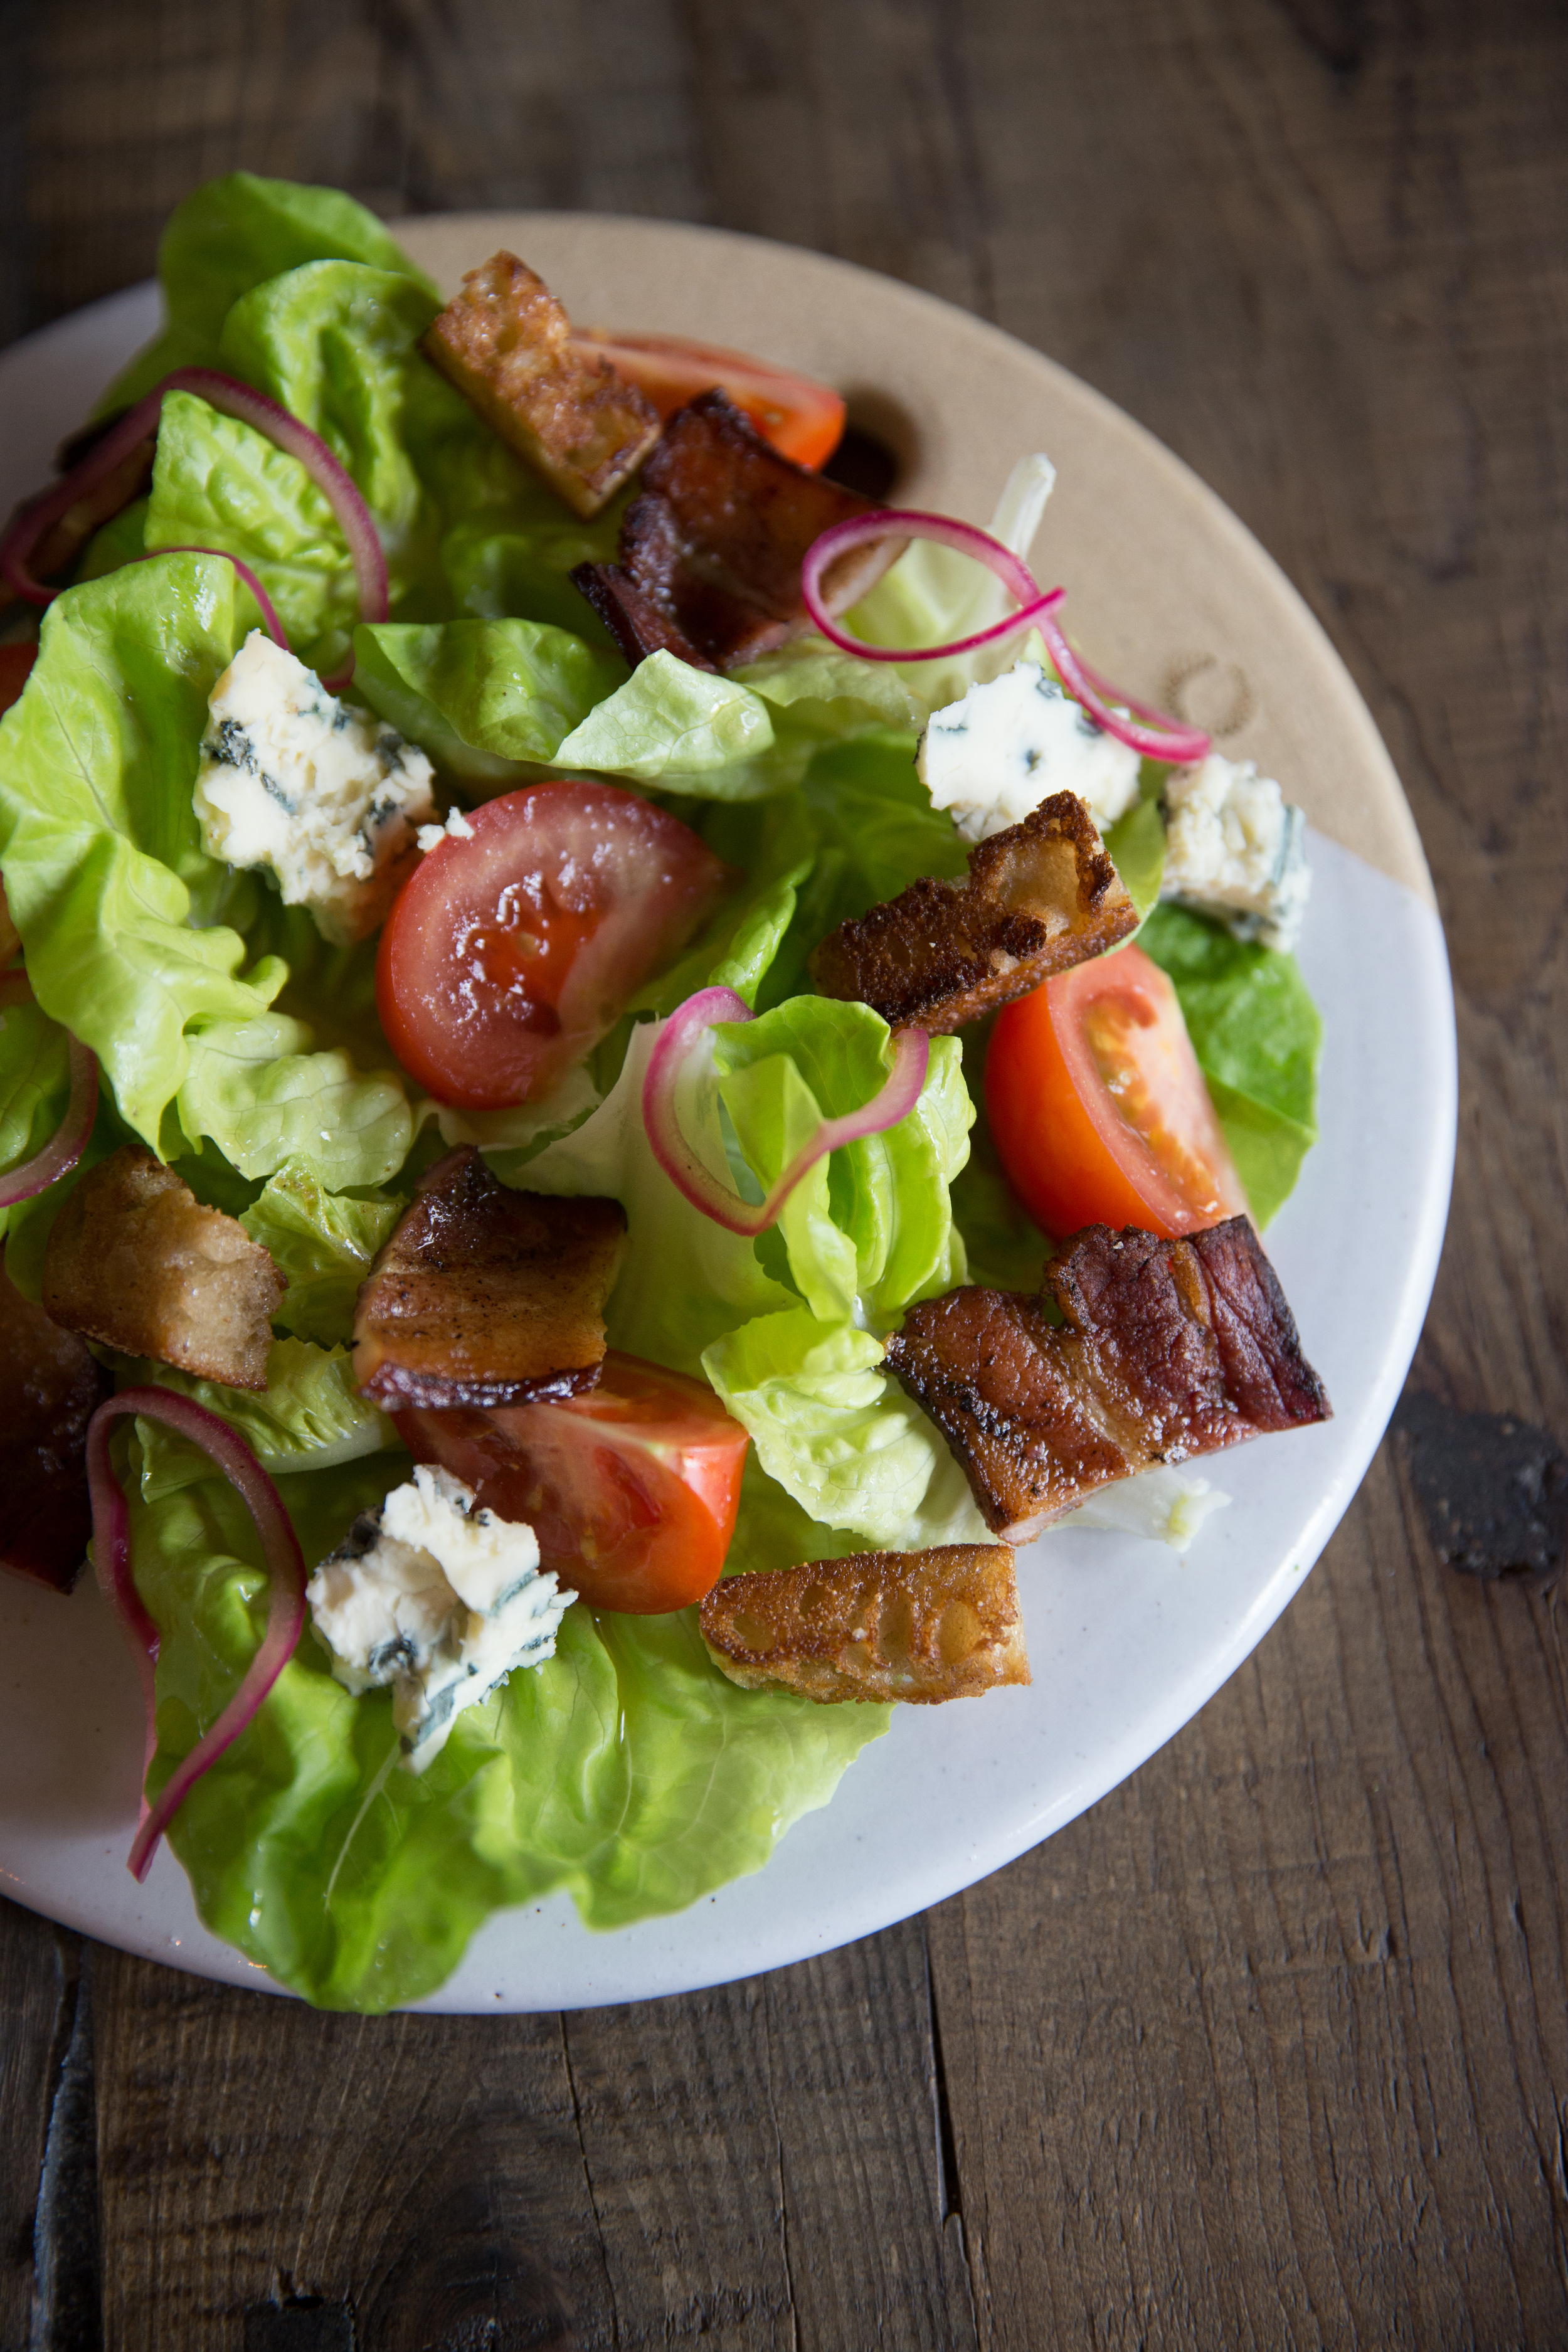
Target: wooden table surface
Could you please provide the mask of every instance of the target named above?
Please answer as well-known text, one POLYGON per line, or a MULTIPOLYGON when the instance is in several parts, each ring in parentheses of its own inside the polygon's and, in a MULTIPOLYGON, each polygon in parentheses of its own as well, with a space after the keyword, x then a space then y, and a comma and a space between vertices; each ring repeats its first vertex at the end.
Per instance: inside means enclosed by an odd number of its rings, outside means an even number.
POLYGON ((234 166, 342 184, 386 214, 504 205, 595 208, 714 222, 838 253, 971 306, 1078 371, 1163 437, 1226 498, 1306 593, 1364 691, 1405 781, 1437 881, 1456 978, 1464 1081, 1454 1223, 1402 1419, 1315 1575, 1252 1660, 1163 1754, 1051 1843, 940 1909, 826 1958, 710 1993, 579 2015, 462 2020, 325 2017, 129 1959, 10 1907, 0 1912, 0 2347, 258 2352, 708 2343, 715 2347, 1559 2346, 1568 2342, 1568 2003, 1564 1998, 1568 1685, 1558 1587, 1568 1505, 1564 1181, 1568 950, 1563 416, 1568 383, 1568 16, 1544 0, 1 0, 0 337, 148 274, 162 216, 199 179, 234 166))

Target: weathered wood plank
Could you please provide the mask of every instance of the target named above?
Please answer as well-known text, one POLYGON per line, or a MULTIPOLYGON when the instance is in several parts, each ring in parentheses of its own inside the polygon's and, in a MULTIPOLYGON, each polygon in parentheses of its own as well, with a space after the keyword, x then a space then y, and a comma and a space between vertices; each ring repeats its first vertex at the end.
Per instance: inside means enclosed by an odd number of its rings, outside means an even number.
POLYGON ((552 2019, 364 2019, 321 2015, 296 2004, 215 1987, 120 1954, 98 1956, 99 2107, 107 2344, 116 2352, 246 2351, 247 2318, 312 2297, 353 2314, 360 2343, 395 2352, 449 2342, 614 2342, 607 2278, 586 2181, 559 2024, 552 2019))
POLYGON ((90 2024, 82 1986, 79 1939, 17 1906, 0 1899, 0 2347, 6 2352, 35 2346, 42 2352, 92 2339, 82 2331, 95 2324, 96 2274, 90 2242, 82 2244, 79 2189, 84 2121, 90 2158, 90 2024))

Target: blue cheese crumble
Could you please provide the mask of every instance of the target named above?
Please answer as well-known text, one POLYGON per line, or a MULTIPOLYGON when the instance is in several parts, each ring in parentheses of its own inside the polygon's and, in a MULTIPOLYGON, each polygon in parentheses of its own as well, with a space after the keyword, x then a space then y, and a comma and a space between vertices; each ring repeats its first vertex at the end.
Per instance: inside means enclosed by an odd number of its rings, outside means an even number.
POLYGON ((1213 751, 1197 766, 1172 771, 1166 782, 1167 842, 1162 896, 1221 920, 1235 937, 1286 950, 1297 945, 1310 884, 1302 811, 1285 802, 1279 783, 1258 773, 1255 761, 1235 762, 1213 751))
POLYGON ((553 1654, 557 1628, 576 1593, 560 1591, 555 1574, 539 1570, 539 1547, 532 1529, 475 1507, 474 1490, 444 1470, 419 1465, 412 1480, 390 1493, 379 1510, 362 1515, 343 1543, 319 1567, 306 1590, 315 1630, 331 1654, 332 1675, 354 1696, 390 1684, 405 1769, 420 1774, 444 1747, 457 1715, 483 1699, 514 1669, 540 1665, 553 1654))
POLYGON ((961 836, 977 843, 1023 821, 1045 798, 1059 791, 1072 792, 1085 803, 1102 833, 1132 805, 1139 793, 1140 755, 1110 735, 1035 661, 1026 657, 993 681, 972 686, 960 700, 932 714, 918 751, 917 769, 935 807, 950 811, 961 836))
POLYGON ((435 818, 430 760, 381 720, 334 698, 306 666, 259 630, 252 633, 213 689, 193 800, 206 852, 234 867, 270 869, 286 904, 308 906, 323 938, 345 945, 368 935, 382 921, 416 852, 417 829, 435 818))

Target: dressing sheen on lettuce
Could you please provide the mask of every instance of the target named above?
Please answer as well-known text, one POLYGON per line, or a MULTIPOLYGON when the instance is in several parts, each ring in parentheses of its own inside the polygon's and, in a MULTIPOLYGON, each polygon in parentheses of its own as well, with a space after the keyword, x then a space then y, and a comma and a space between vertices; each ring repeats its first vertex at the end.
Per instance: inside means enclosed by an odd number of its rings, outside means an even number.
MULTIPOLYGON (((237 1392, 145 1363, 119 1371, 195 1397, 238 1430, 276 1480, 312 1568, 411 1469, 394 1424, 357 1395, 349 1351, 357 1289, 423 1171, 451 1141, 478 1141, 502 1180, 548 1193, 610 1193, 626 1206, 630 1241, 606 1317, 611 1345, 710 1382, 752 1437, 728 1573, 986 1537, 964 1478, 934 1427, 883 1371, 884 1338, 911 1304, 969 1278, 1034 1289, 1047 1244, 1010 1194, 975 1107, 985 1031, 934 1041, 920 1101, 900 1124, 819 1162, 757 1241, 731 1234, 688 1204, 651 1153, 640 1097, 659 1022, 705 985, 732 988, 758 1016, 714 1029, 688 1134, 715 1175, 758 1200, 819 1123, 863 1106, 889 1075, 890 1034, 874 1012, 811 994, 806 959, 825 933, 924 876, 962 877, 966 847, 918 780, 913 753, 926 710, 964 690, 976 664, 872 665, 807 637, 722 678, 659 653, 630 673, 568 576, 574 563, 612 559, 627 491, 591 524, 569 515, 422 356, 438 295, 374 217, 340 194, 237 173, 195 192, 173 215, 160 252, 166 325, 103 400, 111 410, 185 363, 221 367, 284 403, 334 449, 373 510, 387 554, 392 618, 358 626, 353 570, 334 515, 296 459, 189 393, 165 399, 150 494, 98 532, 74 585, 47 611, 30 683, 0 725, 0 866, 37 999, 0 1019, 0 1167, 31 1158, 58 1126, 68 1095, 67 1029, 98 1054, 105 1082, 94 1136, 73 1174, 0 1217, 10 1276, 36 1297, 50 1225, 83 1171, 138 1137, 268 1249, 286 1278, 264 1393, 237 1392), (732 885, 698 935, 547 1101, 472 1115, 417 1098, 389 1051, 374 1009, 375 942, 328 948, 304 911, 205 855, 191 801, 209 692, 259 616, 223 556, 162 551, 194 543, 230 552, 257 572, 301 657, 321 668, 355 656, 354 694, 430 754, 447 793, 473 801, 555 774, 602 776, 671 807, 732 871, 732 885)), ((571 1608, 552 1657, 465 1714, 421 1778, 395 1769, 389 1694, 349 1696, 310 1630, 252 1724, 184 1799, 170 1834, 205 1921, 283 1982, 321 2005, 380 2011, 433 1990, 491 1911, 563 1890, 598 1929, 674 1910, 763 1863, 792 1822, 824 1802, 889 1710, 739 1690, 709 1662, 694 1616, 626 1617, 571 1608)), ((1155 902, 1164 840, 1152 789, 1111 835, 1152 954, 1170 971, 1256 1211, 1272 1213, 1311 1140, 1318 1021, 1292 961, 1155 902)), ((153 1793, 224 1707, 260 1639, 267 1593, 249 1517, 203 1454, 159 1424, 121 1434, 138 1586, 162 1631, 153 1793)), ((943 552, 917 545, 888 574, 857 617, 866 635, 906 646, 994 618, 994 588, 943 552)))

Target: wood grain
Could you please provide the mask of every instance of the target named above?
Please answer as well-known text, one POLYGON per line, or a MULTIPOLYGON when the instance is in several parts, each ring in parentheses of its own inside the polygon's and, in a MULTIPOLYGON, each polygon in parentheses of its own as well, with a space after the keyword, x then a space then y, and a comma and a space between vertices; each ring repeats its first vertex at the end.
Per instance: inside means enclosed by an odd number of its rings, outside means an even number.
MULTIPOLYGON (((106 2345, 140 2348, 716 2342, 727 2346, 1544 2346, 1568 2340, 1568 2004, 1564 2004, 1568 1673, 1560 1594, 1467 1581, 1434 1558, 1394 1444, 1288 1617, 1195 1724, 1079 1823, 927 1919, 755 1984, 567 2020, 324 2020, 104 1953, 91 1956, 106 2345)), ((1306 593, 1365 691, 1410 790, 1448 922, 1465 1087, 1453 1228, 1415 1380, 1460 1411, 1515 1413, 1568 1440, 1565 680, 1568 22, 1543 0, 806 0, 786 15, 756 0, 233 0, 233 5, 4 0, 1 331, 15 332, 147 271, 168 205, 203 175, 237 164, 344 184, 384 211, 556 204, 707 219, 843 254, 982 310, 1116 397, 1213 481, 1306 593)), ((33 2203, 69 2037, 52 1930, 0 1913, 5 2116, 0 2345, 28 2341, 33 2203)))

